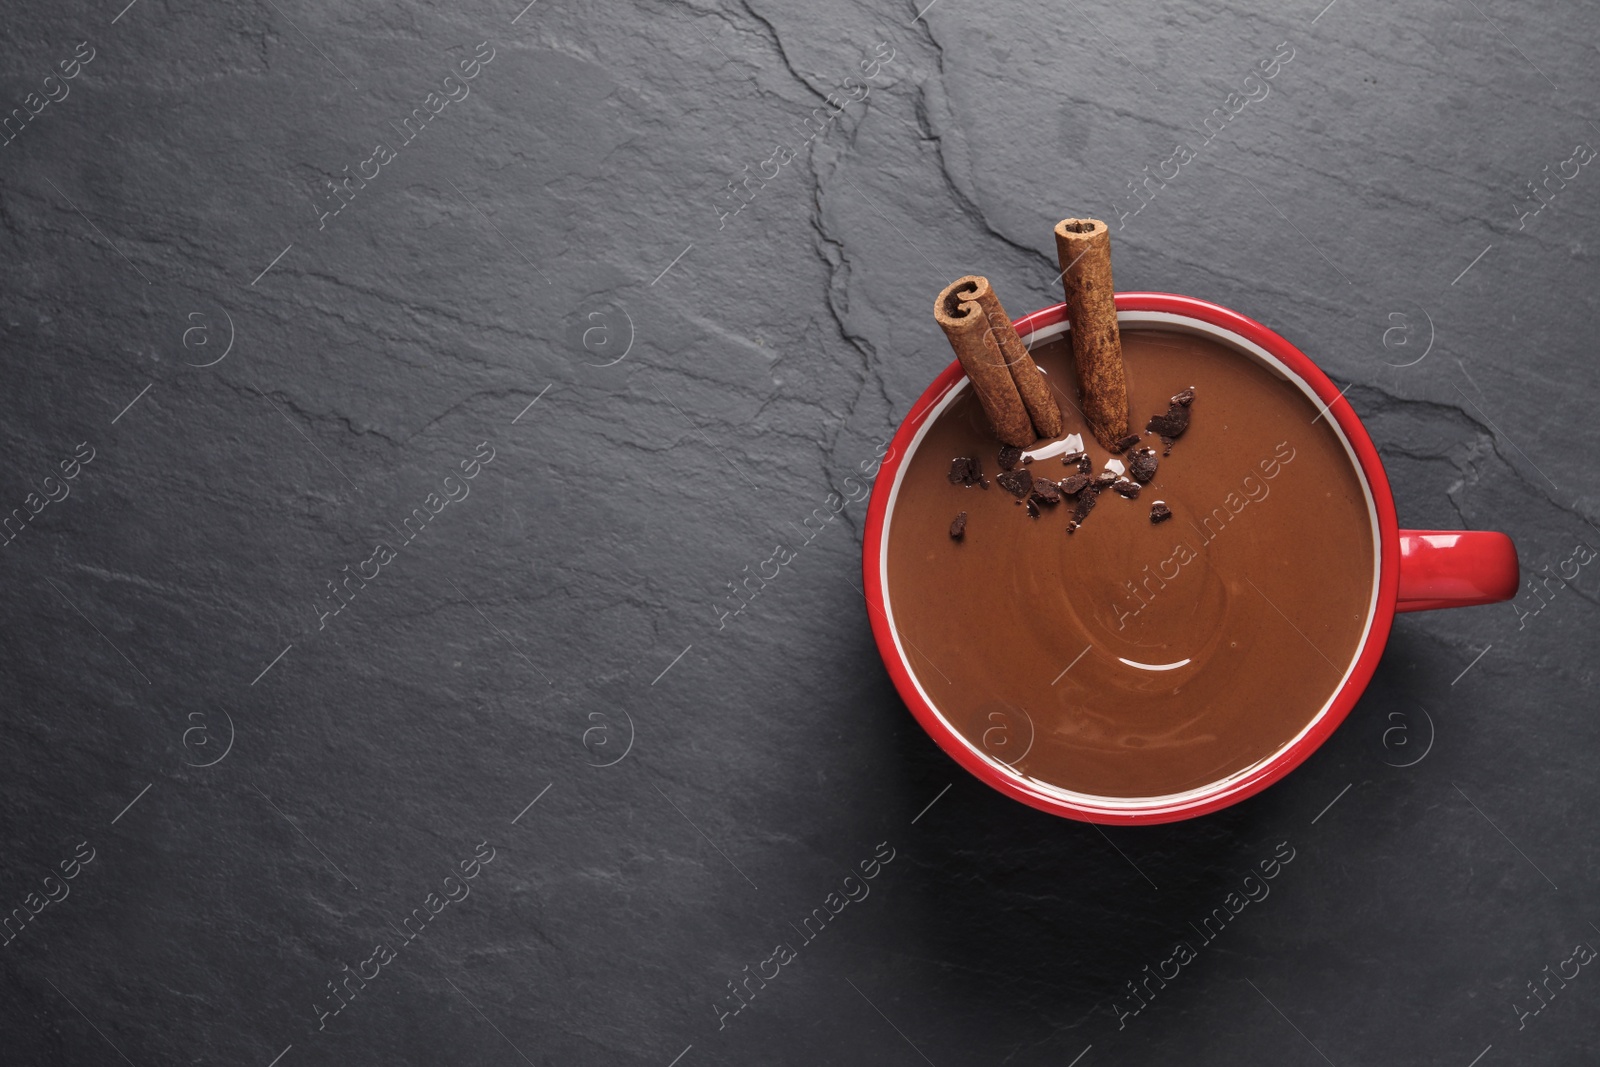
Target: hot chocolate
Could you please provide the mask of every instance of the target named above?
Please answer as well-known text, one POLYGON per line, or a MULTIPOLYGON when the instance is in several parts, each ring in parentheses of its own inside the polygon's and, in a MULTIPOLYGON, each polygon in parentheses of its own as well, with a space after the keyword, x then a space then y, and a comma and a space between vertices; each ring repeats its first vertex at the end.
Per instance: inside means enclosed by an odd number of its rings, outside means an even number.
POLYGON ((1033 356, 1064 403, 1067 430, 1084 434, 1089 471, 1039 442, 1029 463, 999 455, 999 444, 971 390, 964 387, 930 422, 905 466, 885 532, 888 606, 911 669, 930 702, 974 747, 1026 777, 1073 792, 1109 797, 1156 797, 1197 789, 1251 767, 1284 747, 1308 725, 1338 688, 1361 642, 1371 610, 1375 578, 1372 524, 1362 484, 1340 438, 1309 397, 1269 366, 1200 333, 1129 323, 1122 328, 1128 404, 1135 430, 1156 427, 1120 456, 1110 457, 1083 429, 1069 346, 1061 339, 1034 346, 1033 356), (1090 510, 1062 484, 1083 473, 1107 484, 1090 510), (1017 472, 1050 482, 1039 491, 1016 494, 1017 472), (1168 435, 1181 414, 1190 421, 1178 440, 1168 435), (1112 457, 1126 470, 1099 477, 1112 457))

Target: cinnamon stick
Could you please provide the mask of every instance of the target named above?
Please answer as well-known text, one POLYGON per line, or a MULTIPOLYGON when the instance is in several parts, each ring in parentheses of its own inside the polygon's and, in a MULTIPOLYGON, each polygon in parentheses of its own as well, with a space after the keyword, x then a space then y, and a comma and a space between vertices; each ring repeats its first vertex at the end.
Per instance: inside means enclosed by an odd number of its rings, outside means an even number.
POLYGON ((950 284, 937 297, 934 310, 936 321, 946 335, 973 387, 995 434, 1002 442, 1019 448, 1031 445, 1035 439, 1032 423, 997 342, 995 331, 990 326, 983 306, 976 298, 976 283, 986 281, 978 276, 966 276, 950 284))
POLYGON ((956 280, 940 292, 935 304, 935 319, 946 335, 969 378, 995 434, 1003 443, 1021 448, 1029 446, 1041 436, 1057 436, 1063 427, 1060 411, 1030 354, 1021 342, 986 278, 970 275, 956 280))
POLYGON ((1083 411, 1094 438, 1109 451, 1129 430, 1125 371, 1114 299, 1109 230, 1102 220, 1068 218, 1058 223, 1054 229, 1062 275, 1067 315, 1083 411))
POLYGON ((1040 438, 1054 438, 1062 433, 1063 417, 1056 399, 1028 350, 1021 340, 997 296, 985 278, 979 277, 974 298, 983 306, 984 313, 1032 423, 1036 436, 1040 438))

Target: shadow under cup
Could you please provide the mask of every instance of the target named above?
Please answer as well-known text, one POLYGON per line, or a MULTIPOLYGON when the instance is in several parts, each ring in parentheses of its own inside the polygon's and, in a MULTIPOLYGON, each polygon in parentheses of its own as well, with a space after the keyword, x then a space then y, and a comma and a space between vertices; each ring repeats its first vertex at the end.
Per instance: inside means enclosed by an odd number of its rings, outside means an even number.
MULTIPOLYGON (((1006 794, 1053 813, 1099 822, 1160 822, 1200 815, 1245 798, 1296 766, 1344 719, 1371 675, 1392 624, 1397 574, 1397 525, 1387 480, 1370 440, 1338 390, 1303 354, 1267 328, 1213 304, 1161 294, 1117 295, 1129 371, 1130 415, 1138 427, 1182 387, 1196 386, 1193 423, 1137 501, 1107 491, 1075 536, 1064 535, 1070 503, 1029 519, 1003 490, 951 486, 944 476, 954 455, 977 455, 992 476, 996 448, 957 363, 936 380, 901 427, 874 491, 864 560, 872 622, 884 660, 903 697, 931 736, 967 769, 1006 794), (1176 379, 1159 341, 1184 335, 1201 339, 1220 359, 1195 380, 1176 379), (1285 426, 1244 428, 1269 398, 1284 408, 1285 426), (1148 505, 1157 498, 1171 503, 1174 519, 1152 527, 1148 505), (961 510, 972 512, 962 542, 949 538, 948 523, 961 510), (1338 477, 1316 479, 1317 462, 1338 477)), ((1057 306, 1019 320, 1017 330, 1065 396, 1074 397, 1063 310, 1057 306)), ((1059 443, 1032 449, 1034 476, 1064 478, 1059 443)), ((1088 442, 1099 467, 1105 453, 1088 442)))

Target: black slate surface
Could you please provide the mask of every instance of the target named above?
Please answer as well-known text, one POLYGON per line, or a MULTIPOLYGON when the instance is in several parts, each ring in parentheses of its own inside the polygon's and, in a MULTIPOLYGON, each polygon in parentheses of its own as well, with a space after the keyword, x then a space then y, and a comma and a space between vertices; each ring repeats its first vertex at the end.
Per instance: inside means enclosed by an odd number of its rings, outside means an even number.
POLYGON ((0 29, 7 144, 0 151, 0 295, 7 371, 0 420, 0 504, 30 518, 0 554, 4 755, 0 767, 0 891, 5 909, 41 908, 0 947, 0 1061, 21 1064, 1110 1064, 1572 1064, 1600 1053, 1600 981, 1575 945, 1598 945, 1594 575, 1586 565, 1509 605, 1401 617, 1369 694, 1329 743, 1284 782, 1223 814, 1159 828, 1105 831, 1027 810, 964 775, 913 723, 881 668, 858 589, 863 503, 848 504, 740 617, 722 620, 724 597, 872 457, 949 354, 928 313, 937 287, 968 270, 987 274, 1015 313, 1058 301, 1050 225, 1071 213, 1114 222, 1119 287, 1191 293, 1255 316, 1296 342, 1344 386, 1384 455, 1404 526, 1508 530, 1529 578, 1556 573, 1596 532, 1594 315, 1600 180, 1582 158, 1599 140, 1593 9, 1492 0, 1263 5, 716 3, 113 3, 12 6, 0 29), (1209 142, 1203 122, 1284 41, 1293 59, 1209 142), (1190 931, 1274 855, 1293 860, 1212 940, 1190 931), (811 942, 795 926, 865 862, 877 877, 811 942), (1199 951, 1136 1015, 1130 991, 1183 937, 1199 951), (781 941, 798 952, 736 1015, 728 984, 762 968, 781 941), (1202 140, 1193 158, 1136 213, 1129 184, 1202 140), (828 93, 865 90, 818 133, 803 126, 828 93), (379 570, 335 615, 328 582, 379 570), (443 506, 408 543, 402 522, 448 490, 443 506), (426 931, 396 951, 414 908, 426 931))

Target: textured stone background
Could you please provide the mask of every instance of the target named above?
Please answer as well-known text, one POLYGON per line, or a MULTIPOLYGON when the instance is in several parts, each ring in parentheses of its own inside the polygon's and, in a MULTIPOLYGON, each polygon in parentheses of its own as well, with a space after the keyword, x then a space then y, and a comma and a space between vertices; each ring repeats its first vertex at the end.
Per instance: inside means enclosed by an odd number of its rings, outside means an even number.
POLYGON ((1593 570, 1511 605, 1402 617, 1370 693, 1331 742, 1286 781, 1230 811, 1189 824, 1105 832, 1026 810, 965 776, 915 727, 880 667, 857 588, 862 505, 851 505, 744 614, 718 629, 729 584, 871 457, 949 355, 927 312, 938 285, 969 269, 988 274, 1015 312, 1058 301, 1050 224, 1067 213, 1116 218, 1127 192, 1285 40, 1295 57, 1188 168, 1116 231, 1118 286, 1193 294, 1239 309, 1286 334, 1348 390, 1388 462, 1403 525, 1507 529, 1530 576, 1596 544, 1594 316, 1600 179, 1589 165, 1519 228, 1519 196, 1599 134, 1593 9, 1489 0, 1211 5, 1171 3, 900 3, 485 3, 115 0, 12 7, 0 28, 4 108, 18 107, 83 40, 95 57, 0 153, 0 292, 5 354, 0 509, 20 508, 82 441, 95 456, 0 554, 4 755, 0 768, 0 908, 20 908, 85 840, 95 858, 0 951, 0 1060, 21 1064, 641 1064, 1576 1063, 1600 1052, 1600 974, 1584 968, 1536 1015, 1528 984, 1599 938, 1593 570), (1119 1026, 1114 1002, 1283 841, 1296 858, 1148 1007, 1119 1026), (716 1003, 883 841, 893 862, 722 1030, 716 1003), (483 40, 493 61, 320 230, 315 185, 350 172, 483 40), (483 441, 495 458, 354 601, 318 629, 325 584, 362 561, 483 441), (484 840, 495 859, 337 1016, 326 984, 363 959, 484 840), (883 41, 894 58, 819 138, 794 131, 883 41), (719 227, 719 195, 782 144, 802 150, 719 227))

